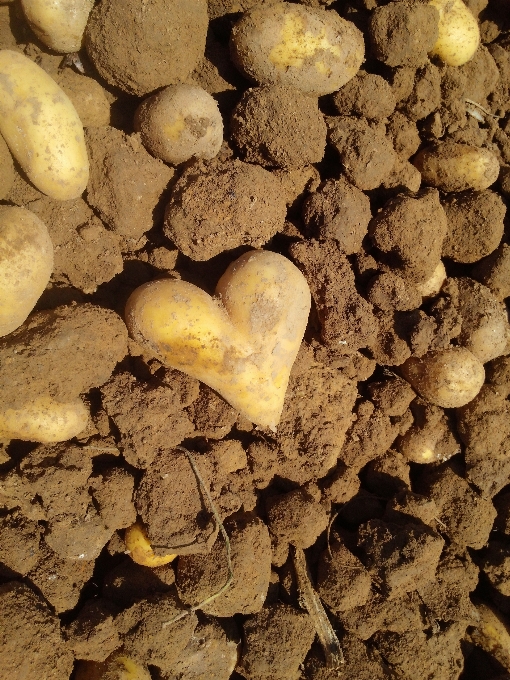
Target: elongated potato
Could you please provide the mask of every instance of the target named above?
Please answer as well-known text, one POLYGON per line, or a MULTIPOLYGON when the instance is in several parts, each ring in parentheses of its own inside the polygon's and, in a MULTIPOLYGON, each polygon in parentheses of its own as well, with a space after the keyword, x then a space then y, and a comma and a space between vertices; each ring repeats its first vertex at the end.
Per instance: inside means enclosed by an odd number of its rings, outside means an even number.
POLYGON ((9 334, 21 325, 32 310, 47 284, 53 271, 53 246, 46 225, 33 213, 21 207, 0 206, 0 337, 9 334))
POLYGON ((69 200, 79 197, 87 186, 89 171, 89 166, 82 124, 70 100, 49 75, 29 59, 17 52, 6 50, 0 50, 0 131, 12 153, 34 185, 42 192, 58 200, 69 200))
POLYGON ((482 191, 492 185, 498 178, 500 166, 497 157, 487 149, 459 143, 447 141, 429 146, 420 151, 412 162, 420 172, 424 183, 446 192, 469 190, 482 191))
POLYGON ((357 74, 364 57, 364 43, 362 34, 352 23, 340 17, 336 12, 284 2, 271 5, 257 5, 245 13, 232 30, 230 48, 233 62, 249 79, 259 84, 280 84, 295 88, 305 93, 318 96, 335 92, 357 74))
POLYGON ((65 441, 77 435, 86 428, 89 417, 89 411, 79 398, 72 402, 64 403, 54 401, 51 397, 40 397, 18 409, 0 407, 0 440, 18 439, 43 443, 53 443, 65 441))
POLYGON ((475 53, 480 43, 480 32, 476 18, 462 0, 430 0, 429 4, 435 7, 439 13, 439 32, 437 40, 431 53, 437 55, 446 63, 451 66, 458 66, 462 65, 471 59, 475 53))
POLYGON ((94 4, 94 0, 21 0, 22 9, 31 28, 41 41, 56 52, 65 53, 77 52, 82 46, 83 36, 89 14, 94 4))

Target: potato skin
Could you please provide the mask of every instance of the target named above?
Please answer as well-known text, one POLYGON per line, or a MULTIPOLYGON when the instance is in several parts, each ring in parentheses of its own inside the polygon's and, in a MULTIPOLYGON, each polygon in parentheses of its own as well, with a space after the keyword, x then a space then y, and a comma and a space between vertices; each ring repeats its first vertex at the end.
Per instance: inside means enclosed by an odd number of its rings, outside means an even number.
POLYGON ((351 23, 334 12, 282 2, 271 6, 256 6, 245 13, 233 28, 230 45, 231 57, 241 72, 252 81, 260 85, 279 84, 289 86, 309 94, 319 96, 335 92, 357 74, 364 57, 364 44, 361 32, 351 23))
POLYGON ((452 347, 448 349, 429 352, 420 359, 411 356, 401 367, 402 375, 421 396, 432 404, 445 408, 458 408, 472 401, 481 389, 485 379, 485 373, 483 365, 469 350, 463 347, 452 347))
POLYGON ((21 0, 22 9, 31 28, 41 41, 56 52, 70 53, 79 51, 82 45, 83 37, 89 14, 94 4, 94 0, 21 0))
POLYGON ((217 155, 223 141, 223 121, 217 105, 213 97, 200 87, 184 84, 166 87, 141 103, 135 114, 134 128, 141 133, 142 143, 152 155, 166 162, 177 165, 193 157, 211 159, 217 155))
POLYGON ((64 403, 58 402, 49 397, 41 397, 17 409, 7 408, 0 411, 0 439, 17 439, 42 443, 55 443, 65 441, 79 434, 86 428, 89 418, 89 412, 79 397, 72 402, 64 403))
POLYGON ((499 173, 499 162, 495 155, 486 149, 454 142, 444 142, 424 148, 414 159, 413 163, 420 172, 424 183, 446 192, 455 192, 468 190, 483 191, 493 184, 497 180, 499 173))
POLYGON ((247 418, 258 425, 275 430, 281 416, 290 372, 306 328, 310 307, 310 291, 302 274, 289 260, 275 253, 259 250, 246 253, 230 265, 217 284, 216 293, 222 304, 199 288, 182 280, 164 279, 143 284, 133 292, 127 302, 125 313, 126 325, 135 341, 155 354, 166 364, 200 380, 216 391, 247 418))
POLYGON ((30 313, 47 285, 53 270, 53 246, 46 226, 37 216, 28 210, 20 207, 0 206, 0 337, 9 334, 21 325, 30 313))
POLYGON ((461 66, 471 59, 475 53, 480 43, 480 32, 476 18, 462 0, 430 0, 429 4, 436 8, 439 13, 439 35, 431 53, 437 55, 447 64, 451 66, 461 66))
POLYGON ((9 50, 0 50, 0 131, 12 153, 36 188, 56 200, 69 200, 79 197, 86 188, 89 175, 89 166, 82 124, 70 100, 46 72, 22 54, 9 50))

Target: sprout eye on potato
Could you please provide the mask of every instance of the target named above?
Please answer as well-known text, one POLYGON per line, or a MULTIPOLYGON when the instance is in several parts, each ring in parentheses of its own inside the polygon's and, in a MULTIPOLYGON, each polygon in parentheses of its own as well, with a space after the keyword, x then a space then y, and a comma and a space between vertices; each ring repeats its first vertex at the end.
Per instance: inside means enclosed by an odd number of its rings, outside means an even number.
POLYGON ((237 67, 251 80, 260 85, 279 84, 292 87, 306 93, 318 96, 335 92, 357 74, 364 57, 364 43, 362 34, 352 23, 341 18, 337 13, 290 3, 282 2, 270 6, 260 5, 247 11, 233 28, 231 39, 231 56, 237 67))
POLYGON ((439 13, 439 35, 431 53, 439 56, 445 63, 451 66, 461 66, 472 58, 480 43, 480 33, 477 20, 462 0, 430 0, 429 4, 435 7, 439 13))
POLYGON ((29 315, 48 283, 53 270, 53 246, 46 226, 35 214, 24 208, 5 206, 0 206, 0 337, 7 335, 20 326, 29 315))
POLYGON ((22 9, 30 26, 38 38, 46 45, 57 52, 66 53, 77 52, 82 47, 83 36, 89 14, 94 4, 94 0, 21 0, 22 9))
POLYGON ((417 154, 413 161, 416 168, 420 171, 424 183, 446 192, 471 190, 482 191, 492 185, 498 178, 500 167, 497 157, 487 149, 454 142, 443 142, 425 148, 417 154))
POLYGON ((70 100, 50 76, 41 68, 20 53, 9 50, 0 50, 0 132, 13 155, 36 188, 56 200, 69 200, 79 197, 86 188, 89 175, 89 165, 82 124, 70 100))
POLYGON ((193 157, 211 159, 218 154, 223 140, 223 126, 221 114, 213 97, 200 87, 183 84, 168 87, 148 98, 141 104, 135 115, 135 130, 141 133, 142 142, 152 155, 166 162, 177 165, 193 157))

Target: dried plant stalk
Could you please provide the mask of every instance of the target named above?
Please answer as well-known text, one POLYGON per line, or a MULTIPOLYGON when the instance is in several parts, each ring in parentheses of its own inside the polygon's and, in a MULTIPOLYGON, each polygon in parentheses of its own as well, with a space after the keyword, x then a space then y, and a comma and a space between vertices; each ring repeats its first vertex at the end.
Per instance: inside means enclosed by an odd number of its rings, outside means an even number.
POLYGON ((310 615, 314 623, 317 634, 324 651, 326 662, 327 669, 339 669, 344 662, 343 653, 338 639, 336 635, 319 598, 312 585, 304 552, 301 548, 294 547, 293 552, 293 558, 295 573, 296 573, 301 603, 310 615))

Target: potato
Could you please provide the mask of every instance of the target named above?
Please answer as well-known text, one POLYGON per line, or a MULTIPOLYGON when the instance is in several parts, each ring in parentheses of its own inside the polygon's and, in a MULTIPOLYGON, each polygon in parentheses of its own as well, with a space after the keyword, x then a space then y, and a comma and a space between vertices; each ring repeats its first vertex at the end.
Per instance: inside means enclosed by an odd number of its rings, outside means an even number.
POLYGON ((364 57, 364 44, 361 32, 350 22, 343 19, 336 12, 283 2, 272 5, 257 5, 246 12, 232 29, 230 46, 232 59, 243 74, 257 84, 282 84, 309 94, 319 96, 335 92, 357 74, 364 57))
POLYGON ((480 42, 480 33, 477 20, 462 0, 430 0, 429 3, 439 11, 439 35, 431 53, 438 56, 447 64, 451 66, 461 66, 471 59, 476 51, 480 42))
POLYGON ((65 53, 70 53, 79 51, 82 45, 83 36, 90 12, 94 4, 94 0, 21 0, 22 9, 31 28, 39 40, 56 52, 65 53))
POLYGON ((132 658, 120 651, 116 651, 103 662, 87 661, 78 661, 75 669, 74 680, 151 680, 151 675, 148 670, 138 659, 132 658))
MULTIPOLYGON (((475 604, 479 619, 471 634, 471 640, 476 646, 480 647, 497 660, 502 667, 510 671, 510 620, 495 608, 477 600, 475 604)), ((504 673, 499 678, 507 677, 504 673)))
POLYGON ((50 76, 32 61, 18 52, 0 50, 0 131, 15 158, 38 190, 57 200, 69 200, 79 197, 87 186, 89 171, 89 166, 82 124, 71 102, 50 76))
POLYGON ((53 271, 53 246, 45 224, 33 213, 26 209, 18 207, 0 206, 0 337, 9 334, 21 325, 29 315, 46 286, 53 271))
POLYGON ((496 299, 488 288, 467 277, 457 279, 459 294, 457 309, 462 319, 461 331, 457 338, 457 343, 466 348, 483 363, 490 361, 506 353, 510 336, 510 329, 506 307, 496 299))
POLYGON ((485 190, 497 180, 499 173, 499 163, 497 157, 487 149, 448 141, 427 147, 420 151, 412 162, 420 172, 424 183, 446 192, 463 191, 470 189, 481 191, 485 190))
POLYGON ((44 443, 53 443, 65 441, 79 434, 86 428, 89 417, 89 412, 80 399, 66 403, 58 402, 49 397, 40 397, 20 408, 0 408, 0 438, 5 440, 16 439, 44 443))
POLYGON ((434 297, 439 293, 447 276, 445 266, 441 260, 428 280, 422 283, 416 285, 419 293, 426 299, 434 297))
POLYGON ((134 562, 141 565, 154 568, 164 565, 174 560, 178 556, 175 554, 170 554, 163 556, 156 556, 153 551, 145 530, 141 522, 137 522, 130 527, 126 529, 124 539, 128 551, 134 562))
POLYGON ((217 155, 223 142, 223 122, 217 104, 211 95, 201 88, 193 85, 181 84, 167 87, 144 101, 135 113, 134 129, 141 133, 142 143, 152 155, 174 165, 179 164, 193 157, 211 159, 217 155))
POLYGON ((310 306, 310 292, 304 277, 290 261, 277 254, 264 251, 250 251, 231 264, 218 283, 216 291, 221 301, 214 299, 197 287, 184 281, 168 279, 148 283, 135 290, 127 302, 126 323, 134 339, 141 345, 158 356, 167 365, 197 378, 218 392, 246 418, 260 426, 275 429, 280 419, 290 372, 299 348, 307 323, 310 306))
POLYGON ((0 201, 6 198, 14 185, 15 177, 16 176, 12 157, 6 143, 0 134, 0 201))
POLYGON ((420 395, 431 403, 444 408, 456 408, 467 404, 478 394, 485 380, 485 373, 483 365, 470 351, 463 347, 453 347, 448 349, 429 352, 420 359, 411 356, 401 367, 402 375, 420 395))

